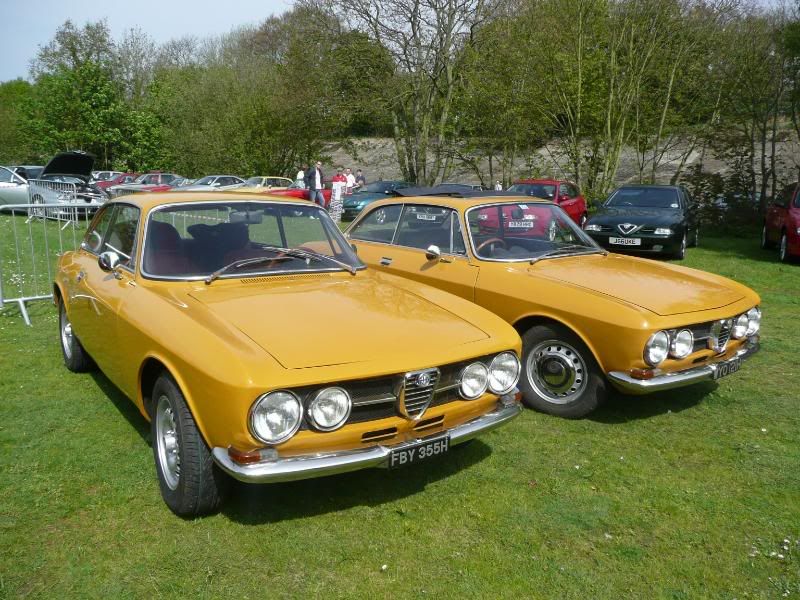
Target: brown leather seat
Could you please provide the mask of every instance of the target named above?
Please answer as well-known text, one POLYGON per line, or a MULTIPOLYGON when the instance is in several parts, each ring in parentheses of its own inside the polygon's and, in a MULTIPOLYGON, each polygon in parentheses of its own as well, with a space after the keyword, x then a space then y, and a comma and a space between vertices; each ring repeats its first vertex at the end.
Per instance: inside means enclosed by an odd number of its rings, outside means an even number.
POLYGON ((149 227, 144 264, 144 271, 150 274, 167 276, 174 275, 184 275, 197 274, 197 268, 191 260, 184 254, 183 242, 177 230, 170 224, 152 220, 149 227))

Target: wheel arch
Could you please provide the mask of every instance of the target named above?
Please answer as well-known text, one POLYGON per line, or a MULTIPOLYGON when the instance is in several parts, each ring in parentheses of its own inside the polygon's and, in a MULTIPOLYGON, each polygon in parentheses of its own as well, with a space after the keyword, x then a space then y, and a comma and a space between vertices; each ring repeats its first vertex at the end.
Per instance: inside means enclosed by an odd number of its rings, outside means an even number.
POLYGON ((588 349, 599 368, 605 374, 606 371, 604 367, 603 362, 598 355, 597 350, 588 338, 584 335, 582 331, 566 321, 556 318, 550 315, 536 314, 529 314, 519 318, 512 323, 513 326, 521 337, 532 327, 542 325, 557 325, 567 329, 579 338, 588 349))

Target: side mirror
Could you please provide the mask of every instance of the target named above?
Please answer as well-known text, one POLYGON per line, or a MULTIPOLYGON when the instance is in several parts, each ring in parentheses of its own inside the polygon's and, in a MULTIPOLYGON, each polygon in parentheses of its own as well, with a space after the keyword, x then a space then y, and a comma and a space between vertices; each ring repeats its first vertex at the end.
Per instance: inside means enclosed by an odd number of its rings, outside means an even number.
POLYGON ((435 245, 430 245, 426 250, 426 258, 429 260, 439 259, 441 256, 441 252, 439 247, 435 245))
POLYGON ((103 271, 112 272, 119 266, 120 258, 116 252, 111 251, 107 251, 100 254, 98 258, 98 265, 103 271))

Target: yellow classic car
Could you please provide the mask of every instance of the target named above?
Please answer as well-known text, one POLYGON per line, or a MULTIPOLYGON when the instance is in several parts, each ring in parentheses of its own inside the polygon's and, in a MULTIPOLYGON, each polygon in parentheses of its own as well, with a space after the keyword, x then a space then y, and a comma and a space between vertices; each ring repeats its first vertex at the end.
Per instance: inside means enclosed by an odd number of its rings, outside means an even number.
POLYGON ((271 176, 254 176, 246 180, 240 187, 236 188, 237 191, 247 193, 265 193, 271 191, 283 190, 290 186, 293 182, 290 178, 271 176))
POLYGON ((397 467, 430 458, 514 418, 521 410, 518 390, 520 339, 515 330, 495 315, 454 295, 364 266, 324 209, 297 199, 258 199, 233 192, 131 195, 105 204, 96 214, 79 249, 60 257, 53 294, 59 310, 59 338, 65 364, 72 372, 98 367, 134 402, 151 424, 153 452, 161 493, 168 507, 179 515, 196 515, 215 510, 221 501, 228 475, 246 482, 272 482, 308 478, 371 467, 397 467))
POLYGON ((382 200, 370 206, 346 231, 361 260, 387 274, 395 274, 448 291, 493 311, 517 329, 523 340, 523 372, 520 382, 524 402, 533 409, 573 419, 591 413, 605 397, 607 383, 626 393, 641 394, 716 379, 739 370, 741 362, 759 349, 760 299, 752 290, 726 278, 689 268, 609 253, 601 248, 556 205, 549 201, 487 193, 440 197, 433 195, 402 197, 382 200))

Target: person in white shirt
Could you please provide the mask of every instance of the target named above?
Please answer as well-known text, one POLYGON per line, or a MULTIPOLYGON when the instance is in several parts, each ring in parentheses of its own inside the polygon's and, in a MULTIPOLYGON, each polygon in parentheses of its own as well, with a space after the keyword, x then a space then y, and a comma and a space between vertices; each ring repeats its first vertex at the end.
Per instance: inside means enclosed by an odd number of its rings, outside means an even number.
POLYGON ((305 171, 309 169, 307 164, 303 164, 300 169, 297 173, 295 180, 298 185, 302 188, 305 188, 305 171))
POLYGON ((496 191, 501 191, 504 189, 500 180, 497 180, 495 184, 494 189, 496 191))
POLYGON ((352 172, 350 168, 347 168, 345 172, 346 182, 345 192, 348 196, 352 194, 356 183, 356 179, 352 172))

